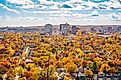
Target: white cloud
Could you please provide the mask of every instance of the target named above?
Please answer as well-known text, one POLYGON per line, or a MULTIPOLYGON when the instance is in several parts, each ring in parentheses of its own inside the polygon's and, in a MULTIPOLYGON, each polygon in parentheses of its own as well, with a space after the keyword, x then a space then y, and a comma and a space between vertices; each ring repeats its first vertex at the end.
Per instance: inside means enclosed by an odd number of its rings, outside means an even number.
POLYGON ((36 4, 30 4, 26 5, 18 6, 18 8, 25 9, 47 9, 48 7, 44 5, 38 4, 34 5, 36 4))
POLYGON ((121 6, 119 2, 116 1, 118 0, 111 0, 108 2, 95 3, 90 1, 86 2, 82 0, 72 0, 64 2, 55 2, 51 0, 52 1, 43 0, 39 0, 40 2, 40 4, 36 4, 34 3, 30 0, 6 0, 9 1, 11 3, 20 4, 24 4, 21 6, 16 6, 17 10, 10 9, 10 8, 2 4, 0 4, 0 8, 1 6, 2 8, 12 12, 19 13, 19 12, 21 9, 21 13, 26 14, 20 17, 13 18, 13 17, 6 16, 5 18, 1 17, 0 18, 1 19, 5 19, 6 22, 11 22, 11 24, 15 24, 14 22, 18 21, 18 24, 34 24, 43 22, 44 24, 48 22, 48 23, 50 22, 57 23, 57 24, 61 22, 66 22, 64 21, 70 22, 74 24, 75 23, 81 23, 81 22, 86 24, 91 23, 111 23, 111 19, 113 21, 117 21, 121 20, 121 14, 115 14, 115 11, 112 15, 109 11, 109 14, 104 14, 106 15, 100 14, 103 12, 92 11, 92 13, 88 12, 86 14, 82 14, 81 11, 80 12, 76 12, 76 10, 88 10, 95 8, 99 9, 101 8, 105 8, 105 10, 110 9, 112 8, 110 7, 116 8, 120 8, 121 6), (60 6, 63 6, 65 4, 70 6, 73 8, 60 8, 60 6), (28 13, 30 13, 30 16, 24 16, 28 13), (19 11, 17 11, 18 9, 19 11), (97 16, 94 16, 95 15, 97 16), (28 23, 29 22, 31 23, 28 23))
POLYGON ((35 8, 35 5, 24 5, 20 7, 26 9, 32 8, 35 8))
POLYGON ((111 1, 109 7, 114 8, 120 8, 121 10, 121 5, 119 1, 113 0, 112 0, 112 4, 111 1))
POLYGON ((63 13, 60 11, 33 11, 33 13, 37 14, 35 13, 46 14, 50 14, 59 13, 63 13))
POLYGON ((107 24, 110 25, 108 24, 112 25, 116 25, 120 24, 121 26, 121 21, 110 20, 111 16, 107 15, 101 15, 96 17, 90 16, 86 16, 83 18, 81 18, 81 13, 80 16, 80 18, 76 18, 77 15, 79 15, 79 14, 76 14, 75 17, 71 18, 67 18, 62 16, 63 17, 43 17, 45 18, 41 17, 37 18, 38 17, 33 17, 29 16, 25 17, 19 17, 13 18, 10 20, 8 20, 8 19, 3 22, 0 21, 0 25, 3 26, 34 26, 38 25, 36 26, 43 25, 44 25, 48 23, 52 23, 54 26, 54 24, 58 24, 59 25, 61 23, 69 22, 67 23, 72 24, 87 25, 98 25, 103 24, 103 25, 107 24))
POLYGON ((64 2, 54 2, 53 0, 49 1, 45 0, 37 0, 40 1, 40 4, 33 4, 35 3, 30 0, 6 0, 12 3, 21 4, 28 4, 26 5, 21 5, 23 6, 18 8, 30 9, 28 8, 37 9, 35 8, 40 9, 59 9, 74 10, 89 10, 94 8, 98 9, 102 8, 106 9, 117 8, 121 8, 121 4, 117 1, 119 0, 111 0, 107 2, 107 1, 99 3, 95 3, 90 1, 87 2, 83 0, 72 0, 64 2), (73 7, 71 8, 67 8, 61 7, 61 6, 65 5, 64 4, 73 7))
POLYGON ((2 4, 0 4, 0 8, 1 7, 6 10, 11 12, 18 13, 19 13, 19 11, 9 8, 6 6, 2 4))
POLYGON ((32 4, 34 3, 30 0, 7 0, 8 2, 16 4, 32 4))
POLYGON ((121 14, 109 14, 108 17, 112 18, 109 20, 117 21, 121 21, 121 14))
POLYGON ((25 9, 33 8, 37 8, 41 5, 23 5, 19 7, 25 9))
POLYGON ((98 11, 94 10, 93 12, 92 10, 91 16, 99 16, 99 15, 98 11))
POLYGON ((5 17, 4 19, 1 15, 0 17, 0 21, 5 21, 5 17))
POLYGON ((11 20, 22 21, 30 21, 37 20, 37 18, 35 17, 30 17, 32 16, 27 17, 23 17, 19 16, 21 17, 16 17, 11 20))

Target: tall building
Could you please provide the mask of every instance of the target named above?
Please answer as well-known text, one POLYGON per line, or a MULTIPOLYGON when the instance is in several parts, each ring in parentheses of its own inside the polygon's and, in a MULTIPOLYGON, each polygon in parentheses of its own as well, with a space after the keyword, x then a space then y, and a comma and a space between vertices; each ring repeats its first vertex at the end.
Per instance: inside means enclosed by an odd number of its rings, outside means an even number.
POLYGON ((112 27, 108 27, 108 32, 112 33, 113 30, 112 27))
POLYGON ((92 27, 90 28, 91 32, 96 32, 96 31, 95 27, 92 27))
POLYGON ((51 36, 53 29, 53 25, 51 24, 46 24, 44 28, 44 34, 50 34, 51 36))
POLYGON ((71 33, 75 35, 76 35, 77 30, 77 26, 72 26, 71 33))
POLYGON ((59 25, 54 25, 53 28, 52 35, 59 35, 60 33, 59 28, 60 30, 59 25))
POLYGON ((121 26, 118 26, 118 31, 121 31, 121 26))
POLYGON ((69 24, 65 23, 67 24, 60 24, 60 33, 63 35, 67 35, 69 33, 70 29, 70 28, 69 24))

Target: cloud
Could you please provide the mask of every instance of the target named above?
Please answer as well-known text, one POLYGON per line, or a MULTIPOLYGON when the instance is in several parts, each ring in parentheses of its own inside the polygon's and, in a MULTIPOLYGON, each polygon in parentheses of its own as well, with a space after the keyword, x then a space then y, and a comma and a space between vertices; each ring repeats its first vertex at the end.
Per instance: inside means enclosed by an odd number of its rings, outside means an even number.
POLYGON ((111 20, 116 21, 121 21, 121 14, 109 14, 109 15, 111 18, 111 20))
POLYGON ((0 8, 1 7, 6 10, 12 12, 17 13, 21 13, 19 11, 9 8, 6 6, 2 4, 0 4, 0 8))
POLYGON ((121 3, 118 1, 112 0, 112 4, 111 2, 109 6, 111 9, 121 9, 121 3))
MULTIPOLYGON (((119 0, 108 0, 104 1, 99 0, 101 2, 96 2, 94 1, 99 1, 97 0, 5 0, 9 2, 4 5, 5 4, 0 4, 0 8, 4 9, 11 12, 18 13, 22 13, 20 14, 15 15, 15 17, 0 17, 0 19, 2 19, 6 21, 11 22, 11 24, 17 21, 18 21, 19 24, 26 23, 24 24, 28 24, 29 21, 31 25, 34 20, 36 25, 36 20, 39 24, 42 20, 43 23, 52 22, 56 23, 56 21, 57 19, 57 22, 61 22, 68 21, 72 23, 76 23, 87 22, 85 23, 86 25, 89 21, 95 23, 101 22, 102 24, 103 22, 105 23, 109 21, 120 21, 121 19, 121 14, 117 14, 120 13, 121 13, 121 2, 120 4, 119 0), (22 4, 20 5, 18 7, 18 4, 22 4), (22 23, 19 23, 20 22, 22 23)), ((7 14, 6 14, 4 15, 9 15, 7 14)))
POLYGON ((35 4, 30 0, 6 0, 9 2, 13 4, 35 4))
POLYGON ((3 21, 5 19, 1 16, 0 15, 0 20, 3 21))
POLYGON ((39 5, 23 5, 18 7, 25 9, 34 8, 38 8, 42 6, 39 5))
POLYGON ((99 15, 98 11, 95 10, 94 12, 93 10, 91 15, 94 16, 98 16, 99 15))
MULTIPOLYGON (((0 25, 10 26, 15 25, 13 26, 18 26, 25 25, 30 26, 34 25, 32 26, 38 25, 36 26, 41 25, 45 24, 44 25, 48 23, 57 24, 63 23, 67 22, 71 24, 81 24, 81 25, 85 24, 87 25, 96 24, 100 25, 98 24, 115 24, 117 25, 121 23, 121 21, 117 20, 119 21, 115 20, 110 20, 112 19, 112 15, 116 15, 115 14, 109 15, 101 15, 97 16, 85 15, 87 14, 83 15, 78 13, 74 14, 71 14, 69 15, 65 13, 66 14, 62 14, 59 16, 59 14, 54 16, 45 17, 39 16, 41 17, 35 16, 37 17, 33 16, 23 16, 13 17, 15 18, 8 16, 4 17, 5 18, 7 19, 3 21, 5 22, 1 22, 0 25), (56 17, 57 15, 58 17, 56 17)), ((121 14, 118 14, 114 17, 118 17, 121 18, 120 16, 121 14)), ((0 20, 2 18, 3 20, 3 17, 1 17, 0 16, 0 20)))
POLYGON ((121 3, 117 0, 99 0, 99 3, 98 0, 90 0, 86 1, 82 0, 38 0, 39 3, 35 3, 30 0, 6 0, 12 3, 18 4, 22 4, 24 5, 18 7, 20 8, 27 9, 31 8, 32 9, 37 9, 35 8, 40 9, 60 9, 75 10, 83 10, 98 9, 109 9, 107 10, 112 9, 121 9, 121 3))
POLYGON ((58 10, 56 11, 33 11, 33 13, 38 14, 36 13, 43 14, 57 14, 58 13, 59 14, 63 12, 58 10))
POLYGON ((37 20, 39 18, 28 16, 30 17, 22 17, 14 18, 19 21, 20 20, 26 21, 30 21, 37 20))

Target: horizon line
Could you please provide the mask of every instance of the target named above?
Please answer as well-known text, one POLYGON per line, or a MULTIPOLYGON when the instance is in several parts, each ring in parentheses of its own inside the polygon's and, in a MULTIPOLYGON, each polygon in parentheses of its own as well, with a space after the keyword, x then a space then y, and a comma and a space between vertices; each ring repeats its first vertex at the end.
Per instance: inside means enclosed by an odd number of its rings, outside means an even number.
MULTIPOLYGON (((42 24, 38 25, 1 25, 0 27, 42 27, 46 25, 47 24, 42 24)), ((92 25, 97 26, 109 26, 107 25, 112 26, 116 26, 121 25, 121 24, 69 24, 68 22, 69 25, 74 26, 72 25, 81 26, 94 26, 92 25)), ((66 24, 66 23, 62 23, 58 24, 46 23, 48 24, 52 24, 54 26, 59 26, 61 24, 66 24)))

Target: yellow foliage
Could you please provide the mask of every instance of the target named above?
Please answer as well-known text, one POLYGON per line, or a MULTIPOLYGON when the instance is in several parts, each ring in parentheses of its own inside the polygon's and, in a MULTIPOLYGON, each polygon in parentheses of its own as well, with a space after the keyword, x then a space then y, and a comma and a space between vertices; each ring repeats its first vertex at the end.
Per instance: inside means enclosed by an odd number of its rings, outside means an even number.
POLYGON ((14 51, 10 46, 9 48, 8 46, 7 51, 9 54, 9 56, 11 56, 15 53, 15 49, 14 51))
POLYGON ((68 72, 75 72, 75 71, 77 67, 77 65, 72 62, 70 62, 66 64, 65 67, 66 68, 68 72))
POLYGON ((66 76, 64 76, 64 80, 70 80, 70 78, 66 76))
POLYGON ((68 64, 66 63, 72 62, 70 58, 68 56, 67 58, 63 58, 62 61, 65 63, 63 64, 68 64))
POLYGON ((102 65, 99 70, 99 71, 104 72, 104 71, 108 72, 110 70, 110 66, 106 63, 102 64, 102 65))
POLYGON ((40 59, 40 58, 35 57, 34 59, 33 57, 33 61, 36 63, 38 63, 40 59))
POLYGON ((112 73, 117 72, 117 69, 114 67, 113 67, 109 69, 109 72, 112 73))
POLYGON ((0 50, 4 48, 5 48, 4 45, 0 44, 0 50))
POLYGON ((101 58, 97 57, 93 59, 95 62, 101 61, 103 59, 101 58))
POLYGON ((94 73, 90 70, 87 70, 83 73, 87 76, 92 76, 93 74, 94 73))
POLYGON ((19 66, 15 68, 15 73, 22 74, 24 74, 24 69, 20 66, 19 66))
POLYGON ((69 58, 71 56, 75 56, 77 54, 74 52, 69 52, 69 58))
POLYGON ((27 69, 28 67, 33 68, 35 68, 35 64, 34 64, 28 63, 30 64, 26 64, 27 69))

